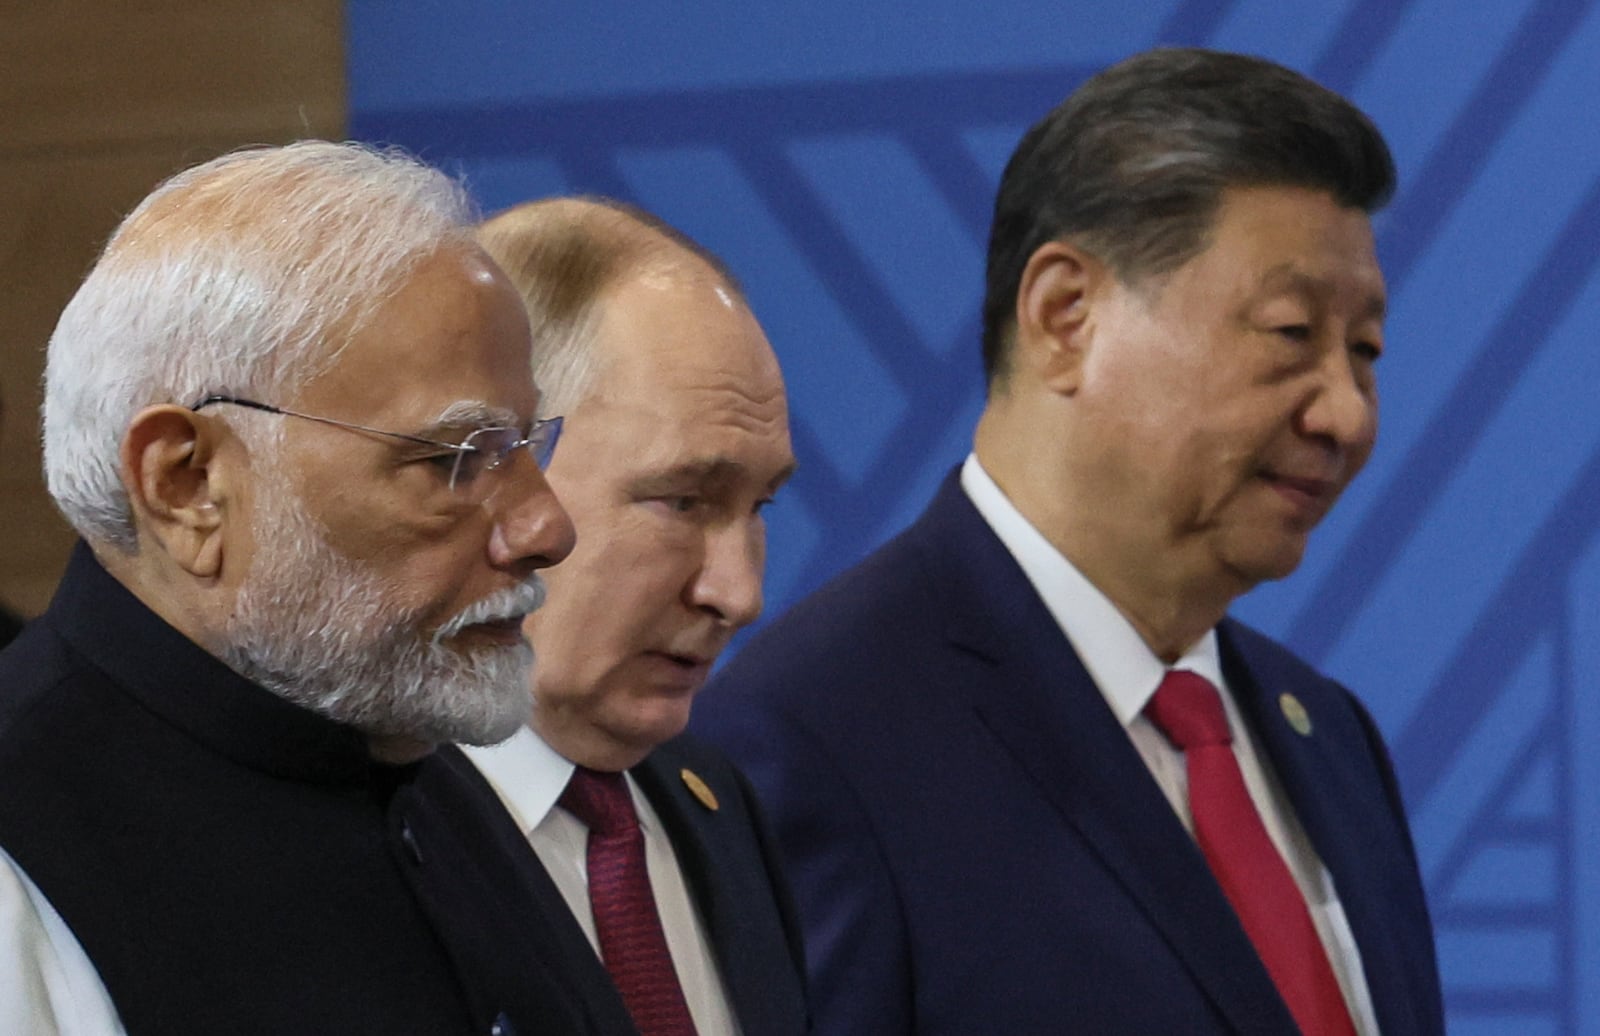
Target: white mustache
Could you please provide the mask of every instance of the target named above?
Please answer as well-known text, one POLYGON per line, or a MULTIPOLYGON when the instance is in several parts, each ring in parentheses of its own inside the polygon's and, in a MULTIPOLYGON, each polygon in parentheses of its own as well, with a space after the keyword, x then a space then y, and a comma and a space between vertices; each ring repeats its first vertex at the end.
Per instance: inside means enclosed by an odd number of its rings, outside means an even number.
POLYGON ((432 638, 436 644, 457 634, 467 627, 483 623, 517 620, 536 610, 544 603, 546 591, 544 582, 537 573, 526 581, 502 591, 497 592, 470 605, 448 621, 436 631, 432 638))

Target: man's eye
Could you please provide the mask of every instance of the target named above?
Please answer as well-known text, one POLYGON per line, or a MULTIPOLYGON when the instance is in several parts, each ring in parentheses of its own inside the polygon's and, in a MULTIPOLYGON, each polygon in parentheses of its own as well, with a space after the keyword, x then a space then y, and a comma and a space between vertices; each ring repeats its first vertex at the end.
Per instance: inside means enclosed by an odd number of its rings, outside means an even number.
POLYGON ((1311 329, 1309 325, 1303 324, 1293 324, 1277 327, 1276 332, 1280 335, 1293 341, 1300 342, 1308 341, 1311 336, 1311 329))
POLYGON ((459 453, 446 459, 445 466, 448 470, 453 464, 455 471, 455 481, 457 485, 472 481, 489 468, 490 455, 477 448, 466 448, 459 453))
POLYGON ((693 514, 703 506, 704 498, 699 496, 691 495, 665 495, 649 497, 645 502, 651 507, 670 514, 679 515, 693 514))
POLYGON ((459 486, 469 482, 479 476, 487 467, 485 453, 473 448, 458 451, 430 453, 416 459, 421 462, 435 469, 443 479, 453 479, 453 484, 459 486))

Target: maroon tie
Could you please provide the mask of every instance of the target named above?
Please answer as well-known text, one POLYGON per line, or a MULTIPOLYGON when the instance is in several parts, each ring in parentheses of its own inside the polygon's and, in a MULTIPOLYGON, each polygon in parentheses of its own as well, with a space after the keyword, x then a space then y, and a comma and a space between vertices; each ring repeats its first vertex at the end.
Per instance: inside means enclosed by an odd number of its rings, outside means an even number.
POLYGON ((1146 709, 1147 715, 1175 747, 1185 752, 1191 808, 1196 838, 1212 870, 1299 1027, 1306 1036, 1353 1036, 1354 1028, 1339 987, 1304 900, 1286 864, 1274 846, 1247 791, 1231 745, 1232 737, 1218 692, 1207 679, 1188 671, 1169 671, 1146 709))
POLYGON ((587 857, 588 889, 602 958, 642 1036, 695 1036, 695 1029, 676 974, 653 897, 646 865, 644 840, 626 783, 621 773, 596 771, 578 766, 558 802, 588 827, 587 857))

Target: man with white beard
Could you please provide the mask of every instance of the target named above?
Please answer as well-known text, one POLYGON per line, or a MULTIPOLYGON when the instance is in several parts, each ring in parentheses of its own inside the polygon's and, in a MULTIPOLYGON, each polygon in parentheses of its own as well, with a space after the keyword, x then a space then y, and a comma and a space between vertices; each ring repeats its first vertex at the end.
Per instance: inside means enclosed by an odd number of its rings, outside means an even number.
POLYGON ((526 879, 526 845, 448 742, 493 744, 526 720, 531 652, 520 625, 543 598, 538 571, 570 553, 574 529, 541 472, 555 445, 560 419, 539 419, 526 318, 518 295, 472 239, 473 214, 456 184, 410 159, 355 146, 311 142, 226 156, 169 179, 125 220, 63 315, 49 345, 44 413, 46 474, 53 497, 82 538, 52 606, 0 659, 0 1030, 8 1033, 618 1032, 553 979, 548 963, 564 953, 526 879))

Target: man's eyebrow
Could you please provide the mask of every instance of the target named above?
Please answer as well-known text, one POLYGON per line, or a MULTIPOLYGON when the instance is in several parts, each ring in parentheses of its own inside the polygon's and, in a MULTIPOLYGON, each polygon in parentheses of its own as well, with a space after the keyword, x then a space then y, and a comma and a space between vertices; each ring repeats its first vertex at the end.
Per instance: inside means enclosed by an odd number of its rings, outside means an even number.
MULTIPOLYGON (((1314 297, 1325 296, 1331 292, 1333 284, 1327 279, 1315 276, 1288 263, 1271 269, 1263 280, 1259 296, 1263 297, 1286 291, 1291 291, 1314 297)), ((1362 317, 1382 321, 1386 315, 1387 303, 1386 292, 1380 291, 1370 296, 1362 312, 1362 317)))
POLYGON ((742 471, 742 465, 726 458, 710 457, 687 461, 662 470, 648 472, 635 480, 635 488, 645 492, 670 490, 689 484, 697 485, 731 478, 742 471))
POLYGON ((522 427, 526 422, 514 412, 506 408, 494 406, 480 400, 460 400, 449 405, 441 411, 425 426, 415 433, 421 437, 434 438, 451 432, 488 427, 522 427))
MULTIPOLYGON (((634 481, 635 490, 643 492, 665 492, 687 485, 705 485, 733 481, 748 470, 744 464, 727 457, 716 456, 690 460, 661 471, 651 472, 634 481)), ((774 490, 783 484, 795 470, 796 462, 791 460, 768 484, 774 490)))

